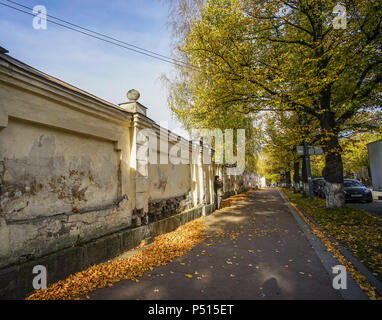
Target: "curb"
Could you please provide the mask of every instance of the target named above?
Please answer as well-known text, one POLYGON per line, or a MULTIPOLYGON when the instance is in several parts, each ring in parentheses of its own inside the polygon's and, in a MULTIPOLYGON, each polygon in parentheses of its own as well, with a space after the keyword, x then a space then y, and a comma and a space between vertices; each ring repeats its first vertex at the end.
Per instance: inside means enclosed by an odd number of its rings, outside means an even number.
POLYGON ((314 225, 322 231, 325 235, 335 246, 341 253, 355 268, 358 272, 364 276, 367 280, 376 290, 378 294, 382 296, 382 284, 372 273, 366 266, 359 261, 347 250, 339 244, 338 245, 338 240, 335 239, 328 234, 327 231, 323 230, 321 226, 309 215, 305 213, 300 209, 299 209, 314 225))
MULTIPOLYGON (((326 247, 322 242, 317 236, 313 234, 312 230, 299 214, 295 208, 291 204, 280 190, 278 189, 280 195, 288 207, 290 211, 307 238, 313 249, 316 253, 322 262, 325 269, 328 273, 331 279, 335 276, 332 272, 332 267, 342 264, 328 251, 326 247)), ((344 300, 370 300, 366 294, 359 286, 349 273, 347 273, 347 290, 339 290, 340 294, 344 300)))

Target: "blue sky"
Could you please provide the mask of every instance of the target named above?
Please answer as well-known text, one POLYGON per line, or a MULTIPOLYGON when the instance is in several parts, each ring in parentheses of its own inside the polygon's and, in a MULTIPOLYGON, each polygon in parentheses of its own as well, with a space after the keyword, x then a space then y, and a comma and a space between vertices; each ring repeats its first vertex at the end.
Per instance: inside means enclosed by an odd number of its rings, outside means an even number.
MULTIPOLYGON (((173 119, 167 105, 167 91, 160 78, 162 74, 171 75, 173 68, 170 64, 142 55, 66 29, 48 22, 46 30, 35 30, 32 25, 32 17, 5 7, 0 6, 0 45, 8 50, 10 55, 36 68, 115 104, 127 101, 126 92, 133 88, 139 90, 141 94, 140 102, 148 108, 148 116, 157 122, 168 121, 170 130, 180 127, 179 123, 173 119)), ((171 56, 171 29, 167 26, 168 14, 168 2, 163 0, 14 0, 31 8, 37 5, 44 5, 47 9, 47 13, 87 28, 167 56, 171 56)), ((8 0, 0 0, 4 4, 8 0)))

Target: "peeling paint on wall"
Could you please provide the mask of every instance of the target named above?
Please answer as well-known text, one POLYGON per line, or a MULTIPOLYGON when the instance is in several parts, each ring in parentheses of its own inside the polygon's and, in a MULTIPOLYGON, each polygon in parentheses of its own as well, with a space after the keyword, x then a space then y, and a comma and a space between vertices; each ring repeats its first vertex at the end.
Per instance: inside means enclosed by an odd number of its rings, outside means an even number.
POLYGON ((85 206, 96 206, 106 202, 107 203, 117 200, 119 159, 112 143, 108 143, 66 133, 57 132, 48 129, 36 128, 32 125, 21 124, 10 120, 9 126, 4 130, 3 136, 12 135, 12 139, 4 140, 0 170, 1 174, 0 207, 3 214, 7 218, 18 219, 31 218, 41 215, 51 215, 72 210, 74 207, 80 209, 85 206), (30 150, 22 156, 17 156, 18 147, 14 145, 20 144, 30 150))
POLYGON ((150 197, 155 200, 171 198, 175 196, 180 196, 188 192, 191 188, 190 173, 190 169, 189 165, 178 165, 176 166, 172 164, 154 164, 149 166, 150 193, 150 197))
POLYGON ((120 164, 119 153, 114 150, 114 143, 79 135, 25 122, 10 119, 8 126, 0 131, 0 265, 2 266, 23 257, 39 255, 70 245, 79 235, 83 238, 92 238, 131 224, 131 210, 126 199, 117 204, 118 196, 118 172, 120 164))

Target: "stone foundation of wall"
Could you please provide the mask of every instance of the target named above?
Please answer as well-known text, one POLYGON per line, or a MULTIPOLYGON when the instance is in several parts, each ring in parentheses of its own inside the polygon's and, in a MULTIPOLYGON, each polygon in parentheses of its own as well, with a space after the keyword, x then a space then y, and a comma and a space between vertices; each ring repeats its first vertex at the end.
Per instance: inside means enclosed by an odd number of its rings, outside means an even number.
POLYGON ((191 208, 192 204, 191 198, 188 194, 184 194, 184 195, 167 199, 158 200, 149 202, 149 213, 148 211, 149 218, 149 222, 154 222, 173 215, 183 211, 191 208))
POLYGON ((0 270, 5 267, 13 264, 17 264, 24 261, 56 252, 79 242, 85 242, 131 226, 131 212, 128 208, 128 201, 126 196, 120 200, 112 204, 101 207, 73 212, 66 212, 47 217, 43 216, 32 219, 20 219, 16 220, 6 219, 0 213, 0 270), (4 249, 11 248, 8 252, 4 249))
POLYGON ((64 249, 54 253, 7 268, 0 269, 0 299, 24 299, 27 294, 33 291, 32 282, 35 275, 32 272, 33 267, 37 265, 44 265, 47 269, 48 279, 48 283, 52 283, 65 278, 69 275, 85 269, 91 265, 103 262, 139 245, 142 240, 151 238, 174 230, 180 226, 203 215, 209 215, 213 210, 213 204, 200 207, 194 208, 164 219, 140 227, 124 229, 119 231, 82 244, 64 249))

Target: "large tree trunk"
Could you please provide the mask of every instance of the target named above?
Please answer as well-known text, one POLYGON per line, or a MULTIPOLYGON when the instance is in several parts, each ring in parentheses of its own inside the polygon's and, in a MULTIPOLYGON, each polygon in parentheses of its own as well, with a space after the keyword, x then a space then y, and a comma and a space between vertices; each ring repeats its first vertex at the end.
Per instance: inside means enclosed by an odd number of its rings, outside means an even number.
MULTIPOLYGON (((318 97, 318 107, 325 112, 321 113, 320 124, 323 133, 326 137, 327 145, 324 147, 326 164, 323 172, 323 176, 326 181, 325 191, 326 201, 326 206, 329 208, 336 208, 341 207, 345 204, 343 189, 343 168, 341 154, 341 150, 338 139, 338 124, 336 123, 335 114, 331 109, 331 97, 332 83, 328 83, 328 85, 323 88, 318 97)), ((318 30, 317 39, 320 44, 316 47, 315 52, 316 57, 318 60, 318 70, 317 74, 320 78, 326 76, 326 68, 329 62, 329 59, 323 58, 324 52, 322 28, 324 23, 323 19, 320 16, 317 21, 318 23, 317 32, 318 30)))
POLYGON ((326 202, 327 209, 328 208, 339 208, 343 206, 345 201, 344 200, 344 194, 343 183, 335 183, 327 182, 325 186, 326 202))
MULTIPOLYGON (((330 135, 326 138, 330 138, 329 139, 325 148, 326 155, 325 160, 326 160, 325 167, 322 173, 326 181, 325 189, 326 203, 327 208, 338 208, 343 206, 345 202, 343 184, 343 166, 341 154, 341 150, 338 139, 337 135, 330 135)), ((330 120, 329 124, 333 123, 330 120)))

